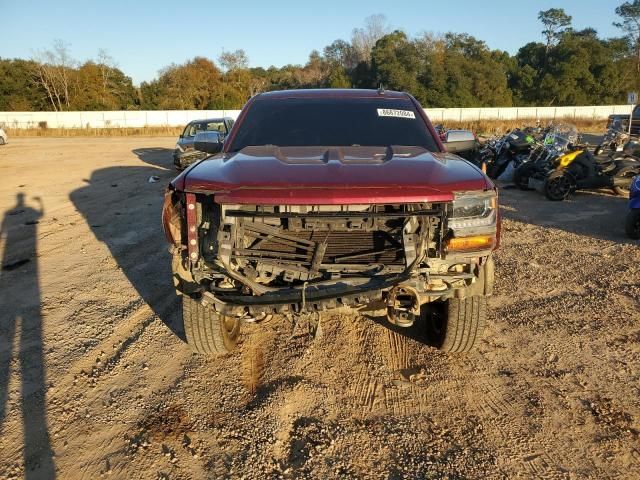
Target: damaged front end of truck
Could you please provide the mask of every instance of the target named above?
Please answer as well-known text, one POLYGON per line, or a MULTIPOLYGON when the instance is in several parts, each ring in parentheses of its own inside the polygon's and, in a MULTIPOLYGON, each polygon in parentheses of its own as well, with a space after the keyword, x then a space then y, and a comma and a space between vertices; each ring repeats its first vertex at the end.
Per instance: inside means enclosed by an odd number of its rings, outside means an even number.
POLYGON ((248 319, 259 319, 274 313, 299 313, 348 306, 385 308, 390 323, 408 327, 419 317, 422 305, 438 300, 490 294, 493 282, 493 265, 489 255, 497 245, 498 214, 496 191, 457 192, 452 202, 346 205, 273 205, 217 204, 214 195, 191 193, 182 194, 170 189, 166 197, 163 217, 166 234, 173 246, 175 286, 181 294, 198 295, 219 314, 248 319))

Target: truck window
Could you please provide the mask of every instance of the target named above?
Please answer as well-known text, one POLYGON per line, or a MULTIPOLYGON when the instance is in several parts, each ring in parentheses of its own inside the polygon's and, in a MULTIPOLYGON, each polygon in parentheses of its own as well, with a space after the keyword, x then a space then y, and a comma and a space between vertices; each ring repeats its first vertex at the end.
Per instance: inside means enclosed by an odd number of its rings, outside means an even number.
POLYGON ((183 137, 194 137, 198 132, 209 131, 217 131, 223 134, 227 134, 226 129, 223 121, 213 121, 211 122, 199 122, 187 125, 183 133, 183 137))
POLYGON ((238 130, 229 151, 237 151, 249 146, 275 145, 280 146, 387 146, 391 145, 418 146, 431 151, 438 151, 437 145, 425 123, 409 99, 382 98, 321 98, 257 99, 250 105, 245 118, 238 130))

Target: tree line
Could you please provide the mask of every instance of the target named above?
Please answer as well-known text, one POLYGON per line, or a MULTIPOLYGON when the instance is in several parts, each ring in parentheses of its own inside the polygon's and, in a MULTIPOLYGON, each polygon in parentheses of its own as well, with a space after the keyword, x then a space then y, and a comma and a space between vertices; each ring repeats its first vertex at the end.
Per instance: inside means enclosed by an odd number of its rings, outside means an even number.
POLYGON ((627 91, 640 90, 640 0, 629 0, 615 8, 621 35, 615 38, 601 38, 594 28, 574 30, 571 17, 563 9, 555 8, 539 12, 543 41, 526 43, 515 55, 489 48, 486 43, 470 35, 457 33, 409 35, 402 31, 390 29, 384 15, 369 16, 362 27, 354 29, 349 40, 337 39, 320 51, 312 51, 305 65, 288 65, 278 68, 250 67, 245 51, 223 52, 216 61, 198 56, 180 65, 172 64, 161 70, 156 79, 136 86, 103 49, 95 59, 79 62, 72 58, 67 45, 60 41, 29 59, 0 59, 0 111, 77 110, 240 109, 249 97, 259 92, 280 89, 319 88, 385 88, 410 92, 426 107, 487 107, 543 105, 592 105, 625 103, 627 91))

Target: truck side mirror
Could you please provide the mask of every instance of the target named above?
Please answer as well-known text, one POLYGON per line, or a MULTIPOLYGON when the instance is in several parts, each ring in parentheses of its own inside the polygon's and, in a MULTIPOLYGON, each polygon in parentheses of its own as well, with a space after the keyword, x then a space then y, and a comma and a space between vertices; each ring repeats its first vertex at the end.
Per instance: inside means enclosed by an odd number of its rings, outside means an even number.
POLYGON ((466 130, 447 130, 445 141, 443 143, 447 151, 447 152, 454 153, 465 151, 475 150, 477 147, 477 140, 473 132, 466 130))
POLYGON ((220 152, 222 150, 223 142, 219 132, 214 131, 197 132, 194 138, 194 149, 200 151, 211 154, 215 154, 220 152))

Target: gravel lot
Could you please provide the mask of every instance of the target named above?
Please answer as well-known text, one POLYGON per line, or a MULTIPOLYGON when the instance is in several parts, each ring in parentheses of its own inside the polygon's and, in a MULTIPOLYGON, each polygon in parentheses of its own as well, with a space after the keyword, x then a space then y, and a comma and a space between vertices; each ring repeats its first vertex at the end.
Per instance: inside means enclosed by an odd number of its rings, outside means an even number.
POLYGON ((339 312, 323 316, 317 336, 283 318, 246 328, 241 347, 232 355, 216 360, 192 355, 182 340, 178 301, 171 287, 169 258, 159 222, 163 188, 175 173, 170 162, 174 138, 18 138, 0 149, 0 210, 2 222, 0 289, 0 478, 226 478, 595 478, 640 478, 640 247, 624 237, 625 200, 606 193, 577 194, 564 203, 549 202, 539 193, 502 189, 503 236, 496 262, 497 286, 491 301, 491 321, 479 350, 465 356, 445 356, 415 341, 408 332, 390 330, 384 323, 339 312), (161 178, 156 184, 147 182, 153 174, 161 178))

